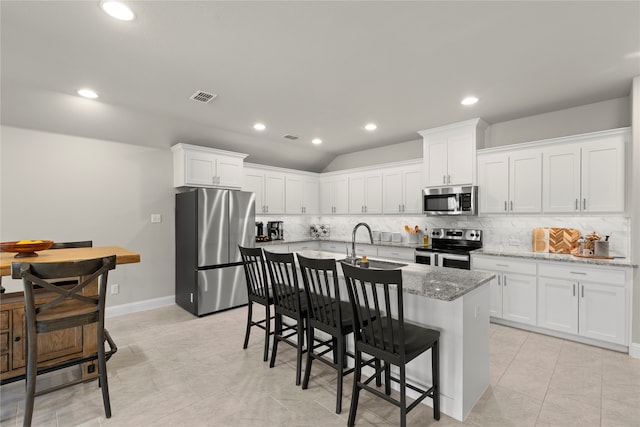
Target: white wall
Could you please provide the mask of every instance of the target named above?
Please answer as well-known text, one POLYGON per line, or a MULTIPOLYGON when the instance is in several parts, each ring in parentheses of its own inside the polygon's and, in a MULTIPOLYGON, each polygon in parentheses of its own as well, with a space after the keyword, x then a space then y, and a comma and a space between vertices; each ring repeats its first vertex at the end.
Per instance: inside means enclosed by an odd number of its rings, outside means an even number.
POLYGON ((546 113, 514 120, 492 124, 486 131, 484 148, 494 147, 552 138, 631 126, 631 115, 629 97, 623 97, 596 103, 546 113))
POLYGON ((334 160, 329 163, 323 172, 329 172, 368 166, 379 164, 422 158, 423 154, 423 144, 421 138, 416 140, 370 149, 364 151, 346 154, 337 156, 334 160))
MULTIPOLYGON (((120 246, 141 253, 141 263, 121 265, 109 275, 109 282, 120 284, 120 294, 107 296, 108 305, 113 306, 170 296, 174 295, 174 190, 172 186, 172 159, 170 150, 150 148, 107 141, 1 126, 0 131, 0 240, 7 241, 26 239, 50 239, 56 241, 92 240, 95 246, 120 246), (151 213, 159 213, 163 216, 161 224, 150 224, 151 213)), ((10 291, 21 289, 21 285, 4 278, 3 285, 10 291)))

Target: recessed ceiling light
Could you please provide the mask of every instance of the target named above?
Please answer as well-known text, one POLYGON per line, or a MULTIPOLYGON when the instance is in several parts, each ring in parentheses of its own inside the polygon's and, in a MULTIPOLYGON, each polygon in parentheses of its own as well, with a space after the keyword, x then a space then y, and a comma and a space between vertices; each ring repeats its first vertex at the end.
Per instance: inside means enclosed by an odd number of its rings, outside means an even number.
POLYGON ((477 98, 473 96, 470 96, 465 98, 461 101, 462 106, 463 105, 472 105, 478 102, 478 98, 477 98))
POLYGON ((90 89, 85 88, 77 91, 78 94, 83 97, 87 98, 94 99, 98 98, 98 94, 94 91, 90 89))
POLYGON ((123 3, 115 1, 102 1, 100 5, 104 12, 116 19, 125 21, 129 21, 134 20, 135 16, 132 10, 127 6, 123 3))
POLYGON ((255 123, 253 127, 255 130, 262 131, 266 129, 266 126, 264 124, 260 123, 255 123))
POLYGON ((374 123, 369 123, 365 125, 365 129, 369 131, 372 131, 377 129, 377 125, 374 123))
POLYGON ((312 143, 317 145, 322 143, 322 140, 319 138, 314 138, 312 141, 312 143))

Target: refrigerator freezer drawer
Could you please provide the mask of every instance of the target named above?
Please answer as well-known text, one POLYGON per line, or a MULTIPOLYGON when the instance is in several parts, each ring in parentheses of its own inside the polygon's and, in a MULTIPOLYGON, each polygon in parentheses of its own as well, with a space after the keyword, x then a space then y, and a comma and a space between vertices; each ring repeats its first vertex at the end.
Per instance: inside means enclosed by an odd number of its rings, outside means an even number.
POLYGON ((198 316, 246 304, 248 302, 246 282, 243 265, 197 271, 198 279, 198 316))

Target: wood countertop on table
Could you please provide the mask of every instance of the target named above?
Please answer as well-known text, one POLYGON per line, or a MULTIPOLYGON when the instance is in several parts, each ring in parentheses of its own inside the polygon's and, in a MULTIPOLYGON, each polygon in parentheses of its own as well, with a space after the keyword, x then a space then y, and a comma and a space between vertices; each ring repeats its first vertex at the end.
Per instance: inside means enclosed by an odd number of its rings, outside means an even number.
POLYGON ((123 264, 136 263, 140 262, 140 254, 130 250, 117 246, 105 246, 101 247, 77 248, 46 250, 37 252, 38 257, 31 257, 15 258, 16 253, 6 252, 0 253, 0 276, 11 276, 11 262, 54 262, 73 261, 96 258, 113 255, 116 255, 116 264, 123 264))

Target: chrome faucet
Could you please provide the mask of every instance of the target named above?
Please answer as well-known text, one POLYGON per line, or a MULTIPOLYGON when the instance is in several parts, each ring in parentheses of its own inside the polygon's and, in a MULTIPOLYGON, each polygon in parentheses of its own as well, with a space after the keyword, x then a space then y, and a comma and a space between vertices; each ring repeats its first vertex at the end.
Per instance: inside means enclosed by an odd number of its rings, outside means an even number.
POLYGON ((361 226, 364 226, 368 230, 371 244, 373 244, 374 243, 372 233, 370 226, 366 223, 362 222, 360 222, 353 228, 352 237, 352 249, 351 260, 354 265, 357 261, 355 246, 355 241, 356 233, 357 229, 361 226))

